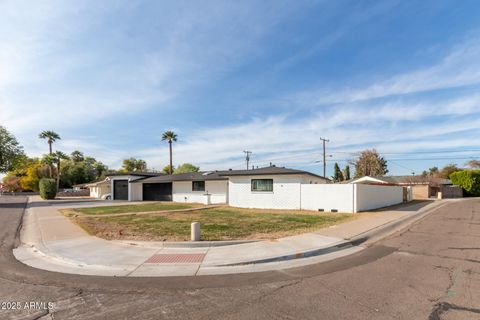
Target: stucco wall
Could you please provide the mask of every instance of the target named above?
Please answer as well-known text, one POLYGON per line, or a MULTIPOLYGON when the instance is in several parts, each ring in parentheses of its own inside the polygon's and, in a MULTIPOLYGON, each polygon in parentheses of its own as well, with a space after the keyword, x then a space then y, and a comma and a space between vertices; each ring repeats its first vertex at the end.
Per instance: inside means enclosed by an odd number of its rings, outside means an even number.
POLYGON ((277 175, 275 176, 264 175, 260 176, 251 176, 235 177, 233 176, 229 178, 229 205, 235 207, 274 209, 300 209, 300 185, 301 177, 296 175, 277 175), (273 192, 259 192, 251 191, 251 179, 273 179, 273 192))
POLYGON ((192 191, 192 181, 174 181, 172 186, 173 198, 173 202, 205 203, 206 199, 205 193, 210 194, 210 203, 215 204, 227 203, 228 185, 228 181, 224 180, 215 181, 205 181, 205 191, 192 191))
POLYGON ((354 184, 357 190, 356 195, 356 212, 370 210, 388 206, 401 203, 403 202, 403 187, 397 186, 365 185, 367 184, 354 184))
POLYGON ((130 183, 129 185, 130 191, 130 195, 129 200, 132 201, 142 201, 143 199, 143 185, 140 183, 130 183))
POLYGON ((314 210, 316 211, 320 209, 327 212, 331 212, 333 209, 339 212, 354 212, 354 189, 355 185, 351 184, 301 184, 301 208, 305 210, 314 210))

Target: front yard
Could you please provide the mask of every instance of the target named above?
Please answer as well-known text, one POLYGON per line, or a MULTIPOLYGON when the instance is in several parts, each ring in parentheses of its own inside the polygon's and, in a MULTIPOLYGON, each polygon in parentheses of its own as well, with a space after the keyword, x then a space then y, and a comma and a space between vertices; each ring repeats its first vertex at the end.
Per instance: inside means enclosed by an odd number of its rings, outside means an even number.
MULTIPOLYGON (((146 206, 141 205, 106 207, 76 209, 65 212, 72 219, 89 233, 96 236, 107 239, 163 241, 185 241, 190 239, 190 224, 195 221, 201 223, 202 240, 229 240, 252 239, 272 239, 311 231, 344 222, 356 218, 351 214, 310 212, 311 211, 241 209, 228 207, 209 208, 195 211, 173 212, 161 212, 157 205, 153 213, 139 215, 101 216, 101 214, 123 213, 128 212, 145 212, 146 206), (81 215, 71 215, 76 212, 81 215)), ((184 204, 170 204, 162 210, 183 209, 184 204)))

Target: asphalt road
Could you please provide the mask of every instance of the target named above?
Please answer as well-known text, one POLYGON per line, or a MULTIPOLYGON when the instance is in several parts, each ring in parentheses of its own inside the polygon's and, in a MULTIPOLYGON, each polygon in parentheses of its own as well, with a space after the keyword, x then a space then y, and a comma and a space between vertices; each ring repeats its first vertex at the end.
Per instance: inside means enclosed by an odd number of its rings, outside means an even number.
POLYGON ((18 242, 18 232, 26 198, 5 196, 0 199, 0 319, 375 319, 480 319, 480 200, 473 199, 452 203, 437 210, 408 228, 352 256, 306 267, 282 271, 240 275, 166 278, 119 278, 67 275, 34 269, 15 260, 11 250, 18 242), (49 302, 54 305, 52 309, 45 308, 49 302), (12 309, 15 305, 21 309, 12 309))

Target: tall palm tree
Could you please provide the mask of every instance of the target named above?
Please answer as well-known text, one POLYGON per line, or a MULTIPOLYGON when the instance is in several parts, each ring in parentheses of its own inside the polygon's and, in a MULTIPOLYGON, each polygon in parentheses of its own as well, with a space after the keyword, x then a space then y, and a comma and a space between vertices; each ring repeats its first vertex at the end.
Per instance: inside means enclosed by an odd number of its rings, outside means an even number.
POLYGON ((171 175, 173 172, 172 167, 173 169, 172 158, 172 143, 176 141, 177 141, 177 134, 176 134, 172 131, 168 130, 170 131, 165 131, 162 136, 162 141, 168 141, 169 145, 170 159, 169 174, 171 175))
POLYGON ((47 141, 49 145, 49 153, 50 155, 54 152, 52 150, 52 145, 56 140, 60 140, 61 139, 59 135, 56 132, 52 131, 44 131, 39 134, 39 138, 43 139, 47 139, 47 141))

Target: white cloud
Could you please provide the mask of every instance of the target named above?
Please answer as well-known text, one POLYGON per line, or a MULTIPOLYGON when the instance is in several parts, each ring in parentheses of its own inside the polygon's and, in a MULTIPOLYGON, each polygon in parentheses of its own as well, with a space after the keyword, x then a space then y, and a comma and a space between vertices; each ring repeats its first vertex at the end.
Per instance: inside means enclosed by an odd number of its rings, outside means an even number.
MULTIPOLYGON (((477 139, 456 137, 457 134, 480 134, 480 110, 475 107, 480 101, 480 95, 470 95, 440 102, 432 101, 424 101, 413 104, 397 102, 384 105, 367 107, 356 105, 309 114, 300 118, 293 118, 288 115, 264 118, 257 118, 245 123, 201 130, 189 133, 189 139, 183 143, 183 136, 174 148, 174 163, 192 162, 206 169, 243 168, 243 149, 253 150, 252 160, 255 165, 267 165, 271 161, 280 165, 300 165, 311 164, 320 159, 321 149, 319 137, 323 136, 332 139, 328 145, 330 152, 339 160, 351 155, 335 152, 340 151, 354 152, 367 148, 375 147, 381 152, 405 152, 419 150, 444 150, 450 148, 473 147, 477 145, 477 139)), ((167 144, 164 150, 156 148, 137 152, 156 168, 160 168, 168 162, 167 144)))
POLYGON ((337 88, 320 88, 308 90, 290 95, 287 100, 289 103, 306 106, 314 106, 337 103, 348 103, 367 100, 384 97, 416 93, 433 90, 438 90, 472 85, 480 83, 480 36, 476 33, 470 35, 470 38, 452 49, 441 61, 436 64, 428 66, 412 71, 407 71, 389 78, 384 78, 372 84, 365 86, 337 88))
POLYGON ((153 4, 148 15, 143 7, 141 19, 135 15, 136 5, 125 2, 112 2, 93 6, 91 2, 78 1, 74 4, 57 1, 36 3, 16 1, 4 1, 0 6, 0 122, 20 138, 28 152, 38 155, 41 151, 34 140, 40 130, 51 129, 61 132, 84 129, 101 124, 103 119, 114 117, 123 119, 147 112, 151 108, 171 112, 173 106, 166 103, 194 87, 208 84, 237 68, 250 55, 260 49, 259 41, 291 10, 286 7, 253 2, 231 3, 191 3, 187 6, 181 3, 153 4), (123 19, 130 19, 128 24, 123 19))

